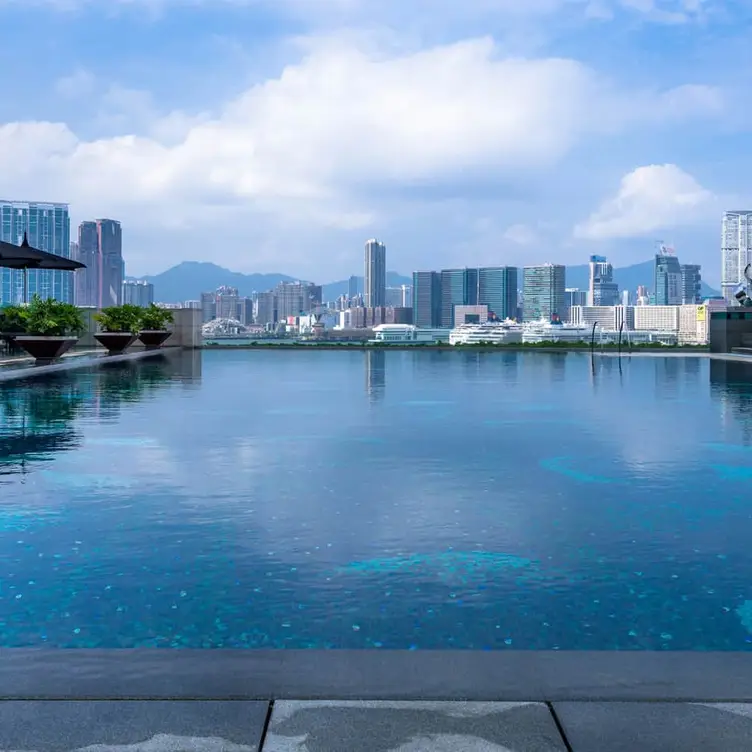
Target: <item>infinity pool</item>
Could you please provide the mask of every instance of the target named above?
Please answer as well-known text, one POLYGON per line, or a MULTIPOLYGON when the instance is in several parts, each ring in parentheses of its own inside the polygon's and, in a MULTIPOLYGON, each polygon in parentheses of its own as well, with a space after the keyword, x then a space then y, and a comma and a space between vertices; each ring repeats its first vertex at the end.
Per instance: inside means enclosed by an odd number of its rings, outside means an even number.
POLYGON ((427 352, 205 351, 0 386, 0 644, 5 646, 114 647, 380 648, 748 650, 752 638, 752 365, 693 357, 590 357, 585 354, 427 352))

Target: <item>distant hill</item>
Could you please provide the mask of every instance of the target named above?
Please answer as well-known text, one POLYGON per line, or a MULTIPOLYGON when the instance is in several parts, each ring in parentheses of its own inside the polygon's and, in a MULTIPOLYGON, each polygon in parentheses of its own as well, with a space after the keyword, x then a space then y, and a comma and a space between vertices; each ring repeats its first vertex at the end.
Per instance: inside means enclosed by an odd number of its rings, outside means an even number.
MULTIPOLYGON (((223 285, 237 288, 240 296, 249 296, 254 292, 268 291, 281 282, 295 281, 301 279, 278 273, 262 274, 245 274, 234 272, 212 263, 204 262, 183 262, 159 274, 142 278, 154 284, 155 300, 166 303, 175 303, 199 299, 202 292, 212 291, 223 285)), ((323 300, 335 300, 339 295, 348 293, 349 280, 343 280, 323 285, 323 300)), ((403 284, 411 284, 411 278, 401 276, 395 272, 387 272, 387 286, 399 286, 403 284)), ((363 278, 359 277, 359 290, 363 290, 363 278)))
MULTIPOLYGON (((294 281, 299 278, 277 273, 265 274, 241 274, 207 262, 183 262, 160 274, 144 278, 153 284, 155 289, 155 299, 161 302, 174 303, 199 299, 202 292, 211 291, 223 285, 236 287, 241 296, 250 296, 252 292, 268 291, 281 282, 294 281)), ((621 290, 626 289, 633 291, 641 284, 652 290, 654 261, 646 262, 614 270, 614 277, 621 290)), ((589 281, 588 265, 567 266, 566 287, 588 289, 589 281)), ((349 280, 343 280, 323 284, 323 297, 325 301, 331 301, 348 292, 349 280)), ((387 286, 392 287, 412 284, 412 278, 395 272, 387 272, 387 286)), ((702 293, 705 298, 721 294, 703 282, 702 293)), ((358 277, 359 292, 363 290, 363 277, 358 277)))

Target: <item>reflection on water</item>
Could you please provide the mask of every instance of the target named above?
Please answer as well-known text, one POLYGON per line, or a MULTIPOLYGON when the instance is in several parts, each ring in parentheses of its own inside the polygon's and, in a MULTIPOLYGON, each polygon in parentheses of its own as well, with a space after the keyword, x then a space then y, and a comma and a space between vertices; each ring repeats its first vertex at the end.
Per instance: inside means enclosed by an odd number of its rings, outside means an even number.
POLYGON ((591 357, 588 353, 235 351, 183 352, 0 387, 0 632, 4 645, 230 647, 747 650, 752 644, 752 510, 748 493, 752 461, 752 367, 695 358, 591 357))

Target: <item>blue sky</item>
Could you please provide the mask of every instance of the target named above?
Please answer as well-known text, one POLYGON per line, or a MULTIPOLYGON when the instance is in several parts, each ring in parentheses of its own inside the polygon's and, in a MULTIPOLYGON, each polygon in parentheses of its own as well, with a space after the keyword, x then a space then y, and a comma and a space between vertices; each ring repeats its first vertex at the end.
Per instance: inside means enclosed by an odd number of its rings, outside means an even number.
POLYGON ((6 72, 0 103, 0 197, 70 202, 74 222, 105 215, 123 221, 129 274, 157 273, 182 260, 209 260, 239 271, 277 271, 324 282, 361 271, 363 242, 374 235, 387 243, 390 268, 400 271, 474 264, 581 263, 592 253, 606 254, 618 267, 648 259, 660 239, 675 245, 682 261, 702 263, 706 280, 718 284, 720 216, 725 208, 750 208, 749 91, 751 4, 723 0, 198 0, 0 0, 0 64, 6 72))

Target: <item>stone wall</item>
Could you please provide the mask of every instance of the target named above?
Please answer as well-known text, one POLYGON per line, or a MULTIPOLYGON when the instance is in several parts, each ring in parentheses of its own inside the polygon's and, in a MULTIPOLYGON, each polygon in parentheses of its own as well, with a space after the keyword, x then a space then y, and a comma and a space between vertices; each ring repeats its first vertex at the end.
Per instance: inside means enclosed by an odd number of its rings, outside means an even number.
MULTIPOLYGON (((165 343, 165 347, 198 348, 203 345, 202 328, 202 313, 200 309, 191 309, 185 308, 173 310, 174 322, 167 328, 174 333, 165 343)), ((86 326, 86 330, 81 336, 77 344, 78 348, 90 348, 99 346, 94 337, 98 330, 98 325, 94 318, 98 309, 91 307, 80 307, 86 326)), ((130 349, 138 349, 143 346, 137 341, 130 349)))

